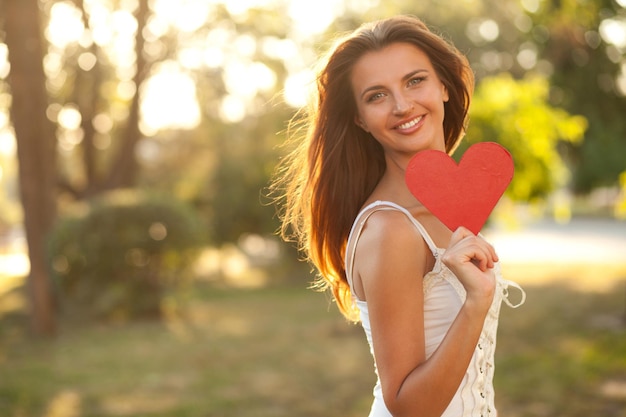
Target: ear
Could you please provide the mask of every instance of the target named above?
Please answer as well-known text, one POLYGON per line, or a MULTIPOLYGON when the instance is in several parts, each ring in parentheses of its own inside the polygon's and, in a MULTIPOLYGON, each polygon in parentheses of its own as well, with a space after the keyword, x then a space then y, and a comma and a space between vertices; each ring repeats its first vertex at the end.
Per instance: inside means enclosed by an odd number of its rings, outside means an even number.
POLYGON ((360 127, 365 131, 369 133, 369 130, 368 130, 366 125, 357 114, 354 119, 355 124, 360 127))
POLYGON ((443 92, 442 90, 443 103, 444 102, 448 102, 449 100, 449 96, 447 88, 444 86, 446 85, 442 85, 443 92))

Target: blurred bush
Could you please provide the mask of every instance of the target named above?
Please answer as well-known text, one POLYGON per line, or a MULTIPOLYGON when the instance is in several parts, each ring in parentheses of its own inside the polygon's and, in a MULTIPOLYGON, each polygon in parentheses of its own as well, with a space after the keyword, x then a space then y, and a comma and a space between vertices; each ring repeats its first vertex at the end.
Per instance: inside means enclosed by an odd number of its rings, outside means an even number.
POLYGON ((203 239, 203 228, 197 214, 183 203, 172 198, 157 197, 137 191, 125 190, 105 194, 91 202, 82 214, 63 216, 50 236, 49 247, 50 265, 56 281, 61 308, 64 312, 84 314, 109 320, 126 320, 134 318, 161 317, 163 303, 192 277, 190 267, 198 255, 203 239))

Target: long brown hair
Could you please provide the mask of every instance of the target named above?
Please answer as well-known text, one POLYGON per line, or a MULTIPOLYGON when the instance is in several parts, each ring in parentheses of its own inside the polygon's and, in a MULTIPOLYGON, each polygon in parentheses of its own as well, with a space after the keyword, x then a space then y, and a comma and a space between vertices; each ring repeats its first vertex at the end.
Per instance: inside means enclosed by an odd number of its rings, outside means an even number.
POLYGON ((355 124, 356 106, 351 86, 351 72, 356 61, 367 52, 380 50, 391 44, 401 42, 413 44, 427 54, 438 76, 448 91, 449 99, 444 105, 445 116, 443 122, 446 150, 451 154, 464 134, 474 77, 466 58, 452 45, 429 30, 425 24, 415 17, 398 16, 362 25, 352 33, 339 40, 322 60, 317 79, 317 93, 308 110, 308 117, 304 120, 306 128, 304 139, 296 133, 290 138, 298 140, 297 146, 280 164, 277 176, 271 188, 274 193, 278 192, 281 205, 282 235, 285 240, 295 239, 309 260, 318 270, 317 288, 330 288, 341 312, 350 319, 356 319, 345 270, 344 259, 347 240, 352 225, 361 207, 372 192, 385 171, 384 150, 374 138, 355 124))

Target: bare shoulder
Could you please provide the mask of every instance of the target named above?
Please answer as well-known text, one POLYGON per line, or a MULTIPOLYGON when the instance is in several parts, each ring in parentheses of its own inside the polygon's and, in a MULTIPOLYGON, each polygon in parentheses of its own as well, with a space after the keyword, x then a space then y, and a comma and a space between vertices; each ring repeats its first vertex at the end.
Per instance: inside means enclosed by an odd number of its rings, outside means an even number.
POLYGON ((428 262, 427 257, 429 253, 424 239, 408 217, 404 213, 394 210, 382 210, 374 213, 368 218, 356 248, 356 253, 354 269, 355 273, 355 290, 360 299, 365 299, 368 286, 371 290, 381 285, 389 285, 388 277, 414 277, 423 275, 428 262))
POLYGON ((381 244, 386 243, 391 244, 395 242, 399 239, 417 240, 421 240, 420 234, 405 213, 398 210, 379 210, 370 215, 364 226, 361 239, 367 247, 367 242, 371 242, 380 247, 381 244))

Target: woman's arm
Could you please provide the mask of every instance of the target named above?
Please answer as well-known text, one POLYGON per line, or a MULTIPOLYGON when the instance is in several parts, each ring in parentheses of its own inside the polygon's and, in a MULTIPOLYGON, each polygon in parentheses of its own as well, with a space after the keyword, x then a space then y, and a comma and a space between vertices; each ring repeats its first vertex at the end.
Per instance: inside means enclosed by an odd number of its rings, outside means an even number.
POLYGON ((403 213, 391 211, 374 213, 369 219, 357 246, 355 274, 360 280, 368 306, 376 361, 386 406, 394 416, 440 416, 448 405, 458 388, 467 369, 479 338, 495 290, 495 278, 490 268, 497 259, 494 250, 484 241, 463 228, 454 233, 442 260, 457 276, 467 290, 466 301, 439 347, 427 361, 425 355, 423 281, 431 253, 421 235, 403 213))

